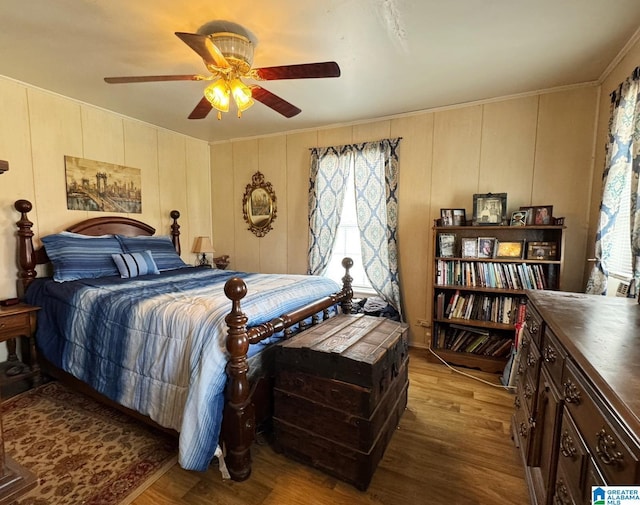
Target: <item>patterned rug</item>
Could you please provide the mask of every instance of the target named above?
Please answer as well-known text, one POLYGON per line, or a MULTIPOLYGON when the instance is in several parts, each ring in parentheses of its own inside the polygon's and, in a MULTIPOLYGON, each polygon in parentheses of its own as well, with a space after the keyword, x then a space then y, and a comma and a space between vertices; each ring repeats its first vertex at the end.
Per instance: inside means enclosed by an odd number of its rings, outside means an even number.
POLYGON ((101 404, 56 382, 51 382, 3 402, 2 415, 6 453, 37 476, 39 485, 17 501, 21 505, 121 505, 129 503, 172 466, 177 461, 177 439, 152 428, 117 411, 101 404))

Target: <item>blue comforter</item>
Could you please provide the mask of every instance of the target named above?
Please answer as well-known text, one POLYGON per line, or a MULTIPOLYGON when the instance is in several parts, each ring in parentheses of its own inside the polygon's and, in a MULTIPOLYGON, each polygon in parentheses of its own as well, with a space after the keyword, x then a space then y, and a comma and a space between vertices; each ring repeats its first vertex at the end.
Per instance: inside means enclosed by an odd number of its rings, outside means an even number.
POLYGON ((50 361, 116 402, 148 416, 159 424, 180 432, 179 462, 183 468, 203 471, 207 469, 218 444, 224 399, 226 352, 225 346, 226 328, 224 318, 232 305, 223 292, 224 283, 232 276, 242 277, 248 287, 248 296, 240 302, 252 325, 259 324, 340 289, 335 282, 319 276, 253 274, 216 270, 188 268, 130 279, 108 277, 59 283, 46 279, 38 279, 28 288, 27 301, 42 308, 38 315, 37 344, 40 352, 50 361))

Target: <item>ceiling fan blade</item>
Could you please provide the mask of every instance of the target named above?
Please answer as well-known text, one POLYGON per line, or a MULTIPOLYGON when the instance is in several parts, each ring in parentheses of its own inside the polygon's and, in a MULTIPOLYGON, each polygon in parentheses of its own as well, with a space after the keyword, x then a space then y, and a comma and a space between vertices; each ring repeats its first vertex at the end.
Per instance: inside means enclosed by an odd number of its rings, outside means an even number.
POLYGON ((188 117, 190 119, 204 119, 209 113, 212 109, 212 106, 208 100, 204 96, 196 106, 188 117))
POLYGON ((271 108, 282 115, 288 118, 295 116, 301 112, 301 110, 292 104, 263 88, 256 85, 250 86, 252 93, 252 98, 271 108))
POLYGON ((205 35, 180 32, 175 32, 176 37, 177 36, 193 49, 196 53, 200 55, 208 66, 211 65, 221 68, 229 68, 230 66, 228 62, 219 49, 214 45, 209 37, 205 35))
POLYGON ((339 66, 336 62, 323 62, 319 63, 315 63, 291 65, 257 68, 253 70, 253 73, 263 80, 296 79, 316 78, 339 77, 341 74, 339 66))
POLYGON ((113 84, 124 83, 153 82, 162 81, 187 81, 185 80, 196 81, 205 80, 206 78, 200 75, 160 75, 156 76, 139 76, 117 77, 104 77, 105 82, 113 84))

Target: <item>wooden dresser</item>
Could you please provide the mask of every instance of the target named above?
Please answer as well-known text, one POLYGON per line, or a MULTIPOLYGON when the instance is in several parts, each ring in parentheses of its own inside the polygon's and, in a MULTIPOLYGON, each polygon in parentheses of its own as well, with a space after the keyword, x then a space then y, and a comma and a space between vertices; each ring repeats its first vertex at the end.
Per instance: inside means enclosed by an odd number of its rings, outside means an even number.
POLYGON ((530 291, 528 295, 527 320, 520 351, 515 407, 512 426, 514 439, 522 454, 532 505, 591 504, 591 485, 640 485, 640 306, 635 300, 564 292, 530 291))
POLYGON ((406 406, 408 383, 408 338, 406 325, 383 318, 359 315, 339 315, 281 344, 276 352, 276 386, 274 392, 274 425, 276 436, 276 447, 287 455, 353 484, 361 490, 366 489, 406 406))

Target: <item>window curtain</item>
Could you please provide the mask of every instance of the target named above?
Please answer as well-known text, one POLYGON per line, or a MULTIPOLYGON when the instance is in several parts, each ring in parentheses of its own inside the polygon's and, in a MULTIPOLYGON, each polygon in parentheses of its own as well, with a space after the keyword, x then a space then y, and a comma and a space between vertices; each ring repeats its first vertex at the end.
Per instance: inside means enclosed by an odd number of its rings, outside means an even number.
MULTIPOLYGON (((626 184, 630 184, 631 191, 630 212, 630 231, 632 257, 640 257, 640 197, 638 181, 640 173, 640 66, 620 86, 611 96, 611 111, 609 125, 609 139, 606 147, 605 166, 603 176, 603 192, 600 210, 600 218, 595 247, 596 262, 587 285, 587 293, 596 294, 606 294, 608 271, 608 263, 613 246, 612 233, 620 205, 622 190, 626 184)), ((640 280, 640 269, 637 260, 632 266, 636 289, 640 280)))
POLYGON ((352 165, 354 170, 356 209, 365 272, 377 294, 396 309, 402 318, 397 242, 398 200, 398 149, 400 138, 374 142, 311 150, 311 166, 309 200, 309 274, 323 275, 329 263, 341 214, 346 182, 352 165))
POLYGON ((323 275, 330 261, 336 234, 343 208, 344 192, 348 178, 352 159, 352 152, 348 145, 341 147, 315 148, 311 150, 310 188, 309 193, 309 235, 308 274, 315 275, 323 275))
POLYGON ((354 176, 356 196, 356 209, 364 268, 371 285, 380 296, 397 310, 402 318, 400 287, 398 264, 397 229, 398 221, 398 146, 401 138, 354 145, 354 176))

